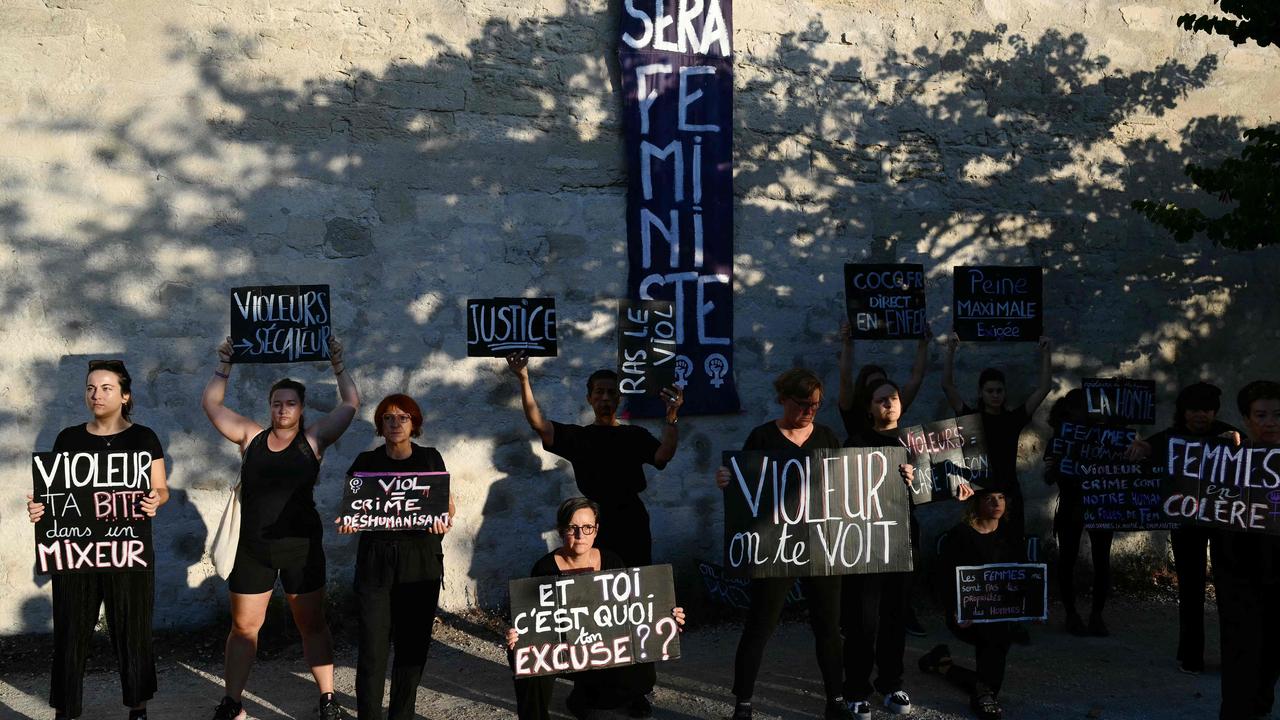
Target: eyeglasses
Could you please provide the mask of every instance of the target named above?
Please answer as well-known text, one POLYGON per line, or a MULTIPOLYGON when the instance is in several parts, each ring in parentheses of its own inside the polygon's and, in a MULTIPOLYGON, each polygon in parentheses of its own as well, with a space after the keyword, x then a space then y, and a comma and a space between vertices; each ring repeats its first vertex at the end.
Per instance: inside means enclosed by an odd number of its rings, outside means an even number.
POLYGON ((585 537, 594 534, 599 525, 591 524, 589 525, 569 525, 562 529, 562 533, 565 535, 580 535, 585 537))
POLYGON ((803 400, 793 397, 789 397, 788 399, 803 411, 813 410, 820 406, 821 401, 809 401, 803 400))
POLYGON ((402 425, 411 423, 412 417, 407 414, 384 414, 381 419, 384 424, 391 424, 394 422, 402 425))

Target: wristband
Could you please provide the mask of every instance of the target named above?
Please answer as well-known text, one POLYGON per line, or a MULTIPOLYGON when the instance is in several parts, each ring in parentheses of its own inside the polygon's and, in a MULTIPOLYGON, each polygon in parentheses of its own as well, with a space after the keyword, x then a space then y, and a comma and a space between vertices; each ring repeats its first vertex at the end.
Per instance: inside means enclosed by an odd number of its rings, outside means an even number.
POLYGON ((229 373, 224 373, 220 371, 215 369, 214 371, 214 375, 223 379, 229 379, 230 376, 229 373))

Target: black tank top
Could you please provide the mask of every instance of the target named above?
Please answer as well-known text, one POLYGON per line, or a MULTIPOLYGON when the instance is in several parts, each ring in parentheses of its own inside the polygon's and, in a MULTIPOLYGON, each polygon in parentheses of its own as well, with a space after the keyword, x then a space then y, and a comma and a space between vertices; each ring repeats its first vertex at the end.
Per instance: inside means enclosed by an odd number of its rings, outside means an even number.
POLYGON ((262 556, 264 560, 276 560, 299 554, 305 555, 311 542, 322 536, 322 525, 314 503, 313 492, 318 476, 320 464, 303 432, 299 432, 293 443, 282 451, 274 452, 267 445, 268 430, 264 430, 252 440, 243 457, 241 494, 242 512, 240 543, 245 549, 262 556))

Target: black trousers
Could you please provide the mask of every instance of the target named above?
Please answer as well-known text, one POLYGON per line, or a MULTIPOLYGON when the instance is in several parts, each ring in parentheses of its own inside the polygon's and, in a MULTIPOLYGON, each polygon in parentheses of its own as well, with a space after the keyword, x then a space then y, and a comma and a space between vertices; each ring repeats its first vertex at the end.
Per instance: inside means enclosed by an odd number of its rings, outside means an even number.
MULTIPOLYGON (((1060 553, 1059 562, 1059 582, 1061 599, 1068 612, 1074 614, 1076 593, 1075 572, 1082 536, 1085 531, 1082 513, 1077 513, 1061 504, 1054 524, 1058 539, 1060 553)), ((1100 616, 1111 589, 1111 565, 1110 554, 1114 531, 1094 529, 1089 529, 1094 578, 1091 613, 1100 616)))
MULTIPOLYGON (((612 709, 617 708, 643 695, 642 685, 647 674, 641 671, 641 667, 654 668, 652 663, 643 665, 633 665, 561 675, 575 684, 570 694, 582 706, 593 709, 612 709)), ((526 678, 515 678, 514 683, 518 720, 549 720, 556 676, 539 676, 526 678)))
POLYGON ((362 554, 355 590, 359 608, 359 637, 356 682, 356 696, 359 717, 363 720, 382 719, 382 703, 389 655, 394 645, 394 658, 391 663, 391 688, 388 718, 392 720, 413 720, 416 695, 428 654, 441 586, 439 577, 402 581, 396 571, 398 556, 385 544, 362 554))
MULTIPOLYGON (((755 684, 768 642, 775 630, 788 593, 795 582, 795 578, 769 578, 752 580, 748 590, 750 602, 740 641, 736 650, 733 692, 737 699, 745 701, 753 697, 755 684)), ((813 577, 799 579, 808 604, 809 618, 815 641, 815 650, 827 700, 841 696, 841 651, 839 629, 841 597, 841 579, 837 577, 813 577)))
POLYGON ((1222 659, 1220 720, 1247 720, 1269 716, 1274 704, 1275 685, 1280 677, 1280 608, 1280 585, 1233 579, 1218 573, 1215 577, 1215 587, 1219 609, 1222 659))
POLYGON ((873 690, 886 695, 902 689, 906 631, 907 590, 911 573, 881 573, 843 576, 841 624, 844 632, 843 656, 845 676, 842 695, 848 700, 862 700, 868 698, 873 690), (870 680, 873 670, 879 670, 873 684, 870 680))
POLYGON ((998 694, 1003 684, 1014 623, 975 624, 965 628, 960 627, 950 618, 947 625, 955 637, 975 648, 976 671, 953 664, 946 673, 946 679, 975 697, 987 693, 998 694))
POLYGON ((154 601, 154 575, 150 572, 89 572, 74 574, 54 575, 52 579, 54 642, 50 696, 50 706, 71 718, 81 715, 83 708, 83 674, 100 608, 105 604, 105 617, 111 640, 120 668, 123 705, 132 707, 143 704, 155 695, 157 683, 152 640, 152 625, 154 601))
POLYGON ((1179 604, 1179 636, 1177 660, 1189 669, 1202 670, 1204 665, 1204 611, 1206 591, 1206 551, 1212 534, 1208 529, 1191 526, 1171 530, 1170 535, 1178 584, 1179 604))

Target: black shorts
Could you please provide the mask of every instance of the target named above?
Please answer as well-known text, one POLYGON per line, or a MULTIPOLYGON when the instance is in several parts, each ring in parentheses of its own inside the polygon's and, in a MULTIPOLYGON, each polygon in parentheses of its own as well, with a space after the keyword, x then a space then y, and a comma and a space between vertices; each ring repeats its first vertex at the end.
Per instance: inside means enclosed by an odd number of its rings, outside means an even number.
POLYGON ((302 594, 321 589, 326 585, 326 564, 321 540, 317 538, 309 543, 305 556, 299 556, 297 562, 266 562, 256 553, 246 552, 244 548, 238 549, 233 570, 228 579, 230 592, 240 594, 259 594, 273 591, 278 577, 285 593, 290 594, 302 594))

